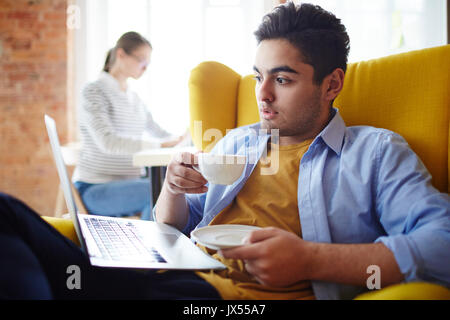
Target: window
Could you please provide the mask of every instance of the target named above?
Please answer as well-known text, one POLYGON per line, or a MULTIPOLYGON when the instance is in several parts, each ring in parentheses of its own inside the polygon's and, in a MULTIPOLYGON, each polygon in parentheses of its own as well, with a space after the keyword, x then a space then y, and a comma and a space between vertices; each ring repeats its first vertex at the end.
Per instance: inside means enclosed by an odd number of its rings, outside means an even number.
POLYGON ((130 85, 146 103, 158 123, 171 132, 177 134, 183 133, 189 125, 188 82, 190 71, 200 62, 210 60, 222 62, 242 74, 251 74, 256 43, 253 33, 266 11, 272 9, 272 1, 252 0, 133 0, 132 4, 125 0, 97 0, 93 1, 79 0, 82 16, 86 17, 76 37, 76 57, 77 61, 76 88, 78 95, 84 83, 95 80, 102 68, 107 51, 114 46, 118 38, 127 31, 137 31, 150 40, 153 47, 151 62, 147 71, 139 81, 130 80, 130 85))
MULTIPOLYGON (((225 64, 242 74, 251 74, 256 44, 253 34, 265 13, 271 10, 278 0, 133 0, 132 2, 124 0, 77 0, 82 19, 80 28, 75 31, 75 91, 78 97, 82 87, 86 82, 95 80, 102 68, 107 50, 113 47, 117 39, 124 33, 131 30, 139 32, 150 40, 153 46, 152 60, 148 70, 139 81, 131 81, 130 84, 147 104, 156 121, 168 130, 176 134, 182 133, 189 126, 188 85, 189 71, 202 61, 215 60, 225 64)), ((350 62, 365 60, 396 53, 445 44, 447 40, 446 23, 446 0, 308 0, 336 14, 346 26, 351 40, 350 62)))
POLYGON ((398 53, 446 44, 447 40, 446 27, 446 0, 324 0, 316 0, 312 2, 334 13, 345 25, 349 34, 351 47, 349 59, 350 62, 365 60, 398 53))

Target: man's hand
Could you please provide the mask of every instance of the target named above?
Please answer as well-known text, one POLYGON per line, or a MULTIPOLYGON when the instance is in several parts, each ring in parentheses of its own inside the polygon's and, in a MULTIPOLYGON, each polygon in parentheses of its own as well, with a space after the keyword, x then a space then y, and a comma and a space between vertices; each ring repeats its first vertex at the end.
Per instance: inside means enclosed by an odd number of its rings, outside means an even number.
POLYGON ((260 283, 275 287, 284 287, 309 278, 310 268, 309 259, 310 247, 310 243, 303 240, 293 233, 277 228, 270 227, 259 230, 253 231, 247 240, 247 244, 237 248, 221 250, 221 254, 226 258, 235 259, 240 259, 244 261, 246 270, 256 278, 260 283))
POLYGON ((166 174, 165 185, 169 192, 173 194, 173 195, 189 193, 203 193, 207 191, 207 187, 204 185, 208 182, 201 174, 192 168, 192 165, 197 164, 197 156, 188 152, 176 154, 168 165, 166 174))
POLYGON ((367 271, 368 266, 377 265, 381 271, 381 288, 386 286, 403 281, 404 277, 399 268, 392 252, 382 243, 352 244, 336 244, 305 241, 294 234, 283 230, 271 227, 252 232, 246 244, 240 247, 221 251, 222 255, 226 258, 243 260, 247 271, 251 274, 261 283, 276 287, 288 286, 302 280, 315 280, 361 286, 366 286, 369 275, 367 271))
POLYGON ((202 175, 193 169, 191 166, 197 162, 196 155, 186 152, 175 155, 168 165, 164 184, 155 206, 156 220, 173 226, 182 231, 188 220, 189 214, 189 210, 184 193, 203 193, 207 191, 207 187, 205 185, 207 182, 202 175))

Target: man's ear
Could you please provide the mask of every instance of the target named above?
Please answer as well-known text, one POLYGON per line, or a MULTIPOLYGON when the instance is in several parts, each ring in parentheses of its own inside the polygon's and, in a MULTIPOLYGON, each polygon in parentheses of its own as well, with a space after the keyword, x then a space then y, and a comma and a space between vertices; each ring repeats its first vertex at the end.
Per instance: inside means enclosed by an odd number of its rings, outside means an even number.
POLYGON ((338 95, 342 89, 344 84, 344 79, 345 75, 344 71, 340 68, 336 68, 333 72, 326 76, 323 83, 324 85, 323 87, 325 95, 324 97, 326 100, 333 101, 338 95))

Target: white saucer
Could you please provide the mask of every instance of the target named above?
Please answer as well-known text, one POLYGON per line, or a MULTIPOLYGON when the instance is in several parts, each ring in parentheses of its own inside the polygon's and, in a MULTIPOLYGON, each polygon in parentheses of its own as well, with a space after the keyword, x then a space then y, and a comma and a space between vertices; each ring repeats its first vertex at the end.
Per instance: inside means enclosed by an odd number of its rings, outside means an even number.
POLYGON ((243 245, 246 238, 250 233, 252 231, 260 229, 260 228, 255 226, 241 225, 235 225, 231 224, 229 225, 216 225, 203 227, 195 230, 191 232, 191 236, 193 240, 204 246, 214 250, 218 250, 222 249, 231 248, 243 245))

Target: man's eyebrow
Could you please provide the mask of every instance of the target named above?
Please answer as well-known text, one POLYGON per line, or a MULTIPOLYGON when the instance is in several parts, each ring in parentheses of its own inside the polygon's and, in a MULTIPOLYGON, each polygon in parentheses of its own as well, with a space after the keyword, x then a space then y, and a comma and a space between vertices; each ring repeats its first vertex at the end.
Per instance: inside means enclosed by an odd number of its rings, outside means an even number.
MULTIPOLYGON (((269 70, 269 74, 274 74, 280 72, 285 72, 297 74, 299 73, 297 71, 293 69, 288 66, 284 65, 285 66, 276 67, 269 70)), ((254 67, 253 65, 253 69, 256 73, 260 73, 260 72, 255 65, 254 67)))
POLYGON ((270 70, 269 72, 270 74, 274 74, 280 72, 286 72, 291 73, 298 74, 298 72, 290 67, 285 65, 285 66, 276 67, 270 70))

